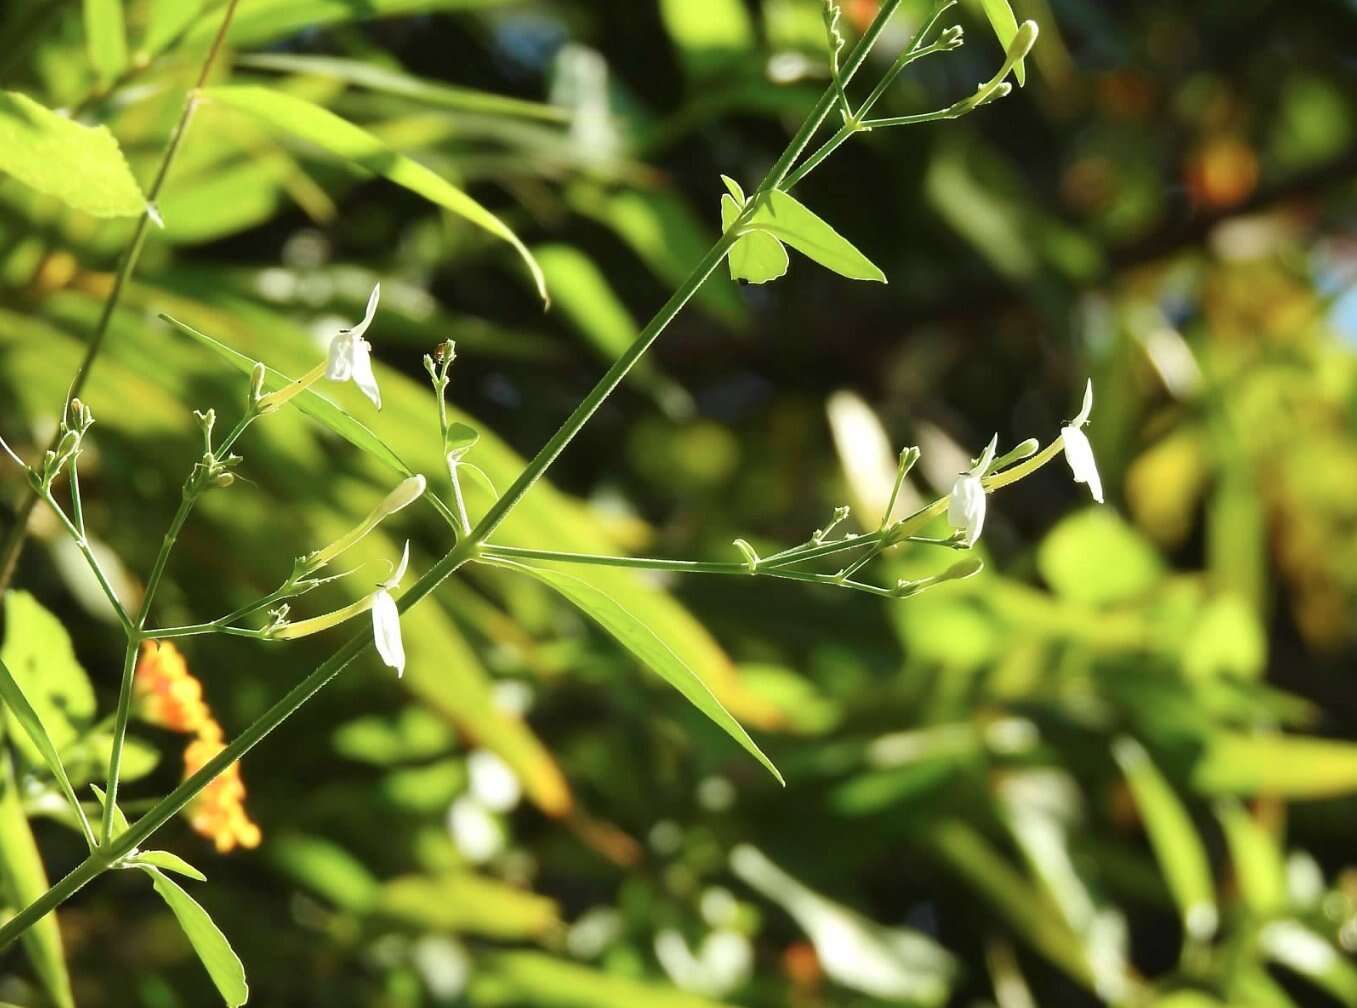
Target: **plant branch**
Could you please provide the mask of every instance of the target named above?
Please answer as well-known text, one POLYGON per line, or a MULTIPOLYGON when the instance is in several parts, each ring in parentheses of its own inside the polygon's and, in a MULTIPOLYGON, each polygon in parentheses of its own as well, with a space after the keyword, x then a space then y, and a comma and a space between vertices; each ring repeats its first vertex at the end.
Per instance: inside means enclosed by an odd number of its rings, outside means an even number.
MULTIPOLYGON (((84 355, 72 380, 61 415, 67 415, 72 399, 79 395, 102 348, 114 314, 137 265, 153 215, 155 203, 179 151, 196 107, 198 90, 203 87, 218 56, 240 0, 228 0, 220 26, 205 59, 193 89, 187 94, 181 115, 172 132, 151 186, 147 192, 147 208, 138 219, 133 235, 84 355)), ((0 550, 0 595, 5 591, 12 579, 27 532, 29 520, 36 505, 38 495, 29 491, 17 509, 13 525, 0 550)), ((58 432, 50 447, 54 449, 60 436, 58 432)))

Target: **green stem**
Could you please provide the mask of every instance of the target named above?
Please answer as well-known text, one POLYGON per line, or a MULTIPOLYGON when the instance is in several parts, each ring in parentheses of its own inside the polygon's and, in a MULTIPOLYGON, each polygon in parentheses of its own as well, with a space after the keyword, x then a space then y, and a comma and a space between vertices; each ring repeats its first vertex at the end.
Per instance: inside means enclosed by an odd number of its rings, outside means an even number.
POLYGON ((129 636, 125 649, 121 682, 114 727, 113 747, 110 756, 101 829, 102 846, 106 848, 111 841, 124 738, 130 711, 132 685, 138 650, 138 643, 135 636, 129 636))
POLYGON ((937 44, 924 47, 922 43, 945 11, 955 5, 956 0, 950 0, 938 8, 915 37, 873 89, 855 114, 846 117, 844 124, 792 174, 779 186, 785 191, 790 191, 853 135, 866 127, 863 120, 902 71, 915 60, 947 48, 937 44))
MULTIPOLYGON (((35 901, 0 926, 0 951, 14 941, 21 933, 139 845, 177 813, 223 771, 249 751, 373 644, 371 633, 365 630, 352 637, 331 657, 299 683, 187 780, 158 802, 119 836, 97 850, 35 901)), ((467 540, 454 547, 397 601, 398 608, 404 612, 435 590, 442 582, 476 554, 476 548, 467 540)), ((111 799, 105 808, 112 809, 111 799)))
MULTIPOLYGON (((180 117, 171 135, 147 196, 148 208, 139 218, 133 235, 83 358, 78 367, 68 391, 62 415, 69 415, 70 401, 80 394, 104 342, 114 314, 137 265, 150 223, 152 210, 182 144, 197 102, 197 91, 202 88, 220 51, 239 0, 229 0, 221 24, 205 59, 194 87, 188 94, 180 117)), ((0 550, 0 595, 5 591, 12 579, 27 532, 29 520, 36 505, 37 495, 30 491, 18 507, 13 527, 0 550)), ((60 436, 58 431, 50 447, 54 448, 60 436)))
MULTIPOLYGON (((0 951, 21 933, 142 842, 179 811, 226 768, 244 755, 373 644, 370 633, 360 632, 284 696, 206 764, 155 805, 123 834, 98 849, 44 894, 0 926, 0 951)), ((480 554, 482 544, 529 489, 540 478, 606 398, 723 259, 736 238, 731 231, 718 240, 679 288, 585 399, 486 514, 471 535, 456 543, 396 604, 402 613, 423 599, 456 570, 480 554)), ((835 90, 828 88, 758 189, 762 192, 777 186, 834 105, 835 90)), ((886 22, 903 0, 885 0, 873 23, 856 46, 845 69, 844 80, 852 79, 886 22)), ((222 37, 237 0, 232 0, 218 40, 222 37)), ((784 576, 796 580, 813 580, 813 576, 787 572, 784 576)), ((113 808, 114 796, 110 789, 105 813, 113 808)), ((138 630, 129 630, 129 642, 137 637, 138 630)))

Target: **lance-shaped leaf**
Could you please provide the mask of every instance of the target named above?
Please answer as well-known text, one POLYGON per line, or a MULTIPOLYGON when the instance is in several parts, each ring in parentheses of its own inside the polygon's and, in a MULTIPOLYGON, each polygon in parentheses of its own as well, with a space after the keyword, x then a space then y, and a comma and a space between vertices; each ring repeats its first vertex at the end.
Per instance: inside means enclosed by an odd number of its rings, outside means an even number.
POLYGON ((128 59, 123 11, 123 0, 84 0, 83 6, 87 51, 91 62, 101 81, 108 82, 118 77, 127 67, 128 59))
MULTIPOLYGON (((49 884, 40 854, 30 828, 8 753, 0 753, 0 880, 3 884, 4 903, 18 908, 27 905, 48 891, 49 884)), ((53 1003, 60 1008, 73 1008, 74 1004, 56 914, 48 914, 23 931, 22 940, 28 957, 53 1003)))
POLYGON ((1114 742, 1113 753, 1130 788, 1155 854, 1179 910, 1187 935, 1196 940, 1208 940, 1217 928, 1218 916, 1210 867, 1202 842, 1186 809, 1141 745, 1133 739, 1123 737, 1114 742))
POLYGON ((605 593, 587 582, 558 570, 520 564, 503 565, 531 575, 550 586, 594 620, 638 659, 666 680, 769 770, 779 782, 785 783, 781 774, 739 723, 718 700, 709 687, 652 629, 605 593))
MULTIPOLYGON (((985 14, 1002 48, 1007 52, 1018 31, 1018 22, 1008 0, 981 0, 985 14)), ((1020 59, 1014 64, 1013 73, 1020 87, 1025 84, 1025 70, 1024 61, 1020 59)))
POLYGON ((248 988, 242 964, 227 940, 205 910, 175 882, 154 866, 147 864, 140 865, 152 878, 155 890, 171 909, 190 943, 212 979, 228 1008, 237 1008, 245 1003, 248 997, 248 988))
MULTIPOLYGON (((360 20, 415 15, 438 11, 470 10, 502 5, 504 0, 338 0, 241 0, 228 39, 236 47, 252 46, 278 39, 302 30, 313 31, 328 25, 360 20)), ((208 41, 218 28, 219 22, 215 17, 201 18, 187 36, 188 42, 196 44, 208 41)))
POLYGON ((371 133, 320 106, 287 93, 264 87, 248 85, 229 85, 203 89, 205 97, 253 116, 273 131, 301 139, 373 174, 381 176, 445 208, 510 244, 524 260, 543 301, 548 300, 544 276, 540 267, 525 245, 507 225, 473 198, 420 163, 392 149, 371 133))
POLYGON ((144 212, 147 204, 115 138, 106 127, 84 127, 18 92, 0 92, 0 170, 35 190, 54 197, 72 207, 97 217, 135 217, 144 212))
POLYGON ((148 865, 183 875, 196 881, 206 881, 206 876, 195 867, 179 856, 168 851, 158 850, 143 851, 130 860, 134 863, 140 865, 148 865))
MULTIPOLYGON (((753 198, 760 201, 747 226, 756 233, 761 233, 789 245, 826 268, 851 279, 887 282, 883 272, 830 225, 788 193, 774 190, 753 198)), ((767 255, 769 250, 765 248, 760 255, 767 255)), ((743 236, 742 241, 754 235, 743 236)))
POLYGON ((83 818, 83 812, 56 747, 50 738, 40 718, 6 665, 0 659, 0 697, 14 718, 22 727, 52 772, 76 815, 83 818))

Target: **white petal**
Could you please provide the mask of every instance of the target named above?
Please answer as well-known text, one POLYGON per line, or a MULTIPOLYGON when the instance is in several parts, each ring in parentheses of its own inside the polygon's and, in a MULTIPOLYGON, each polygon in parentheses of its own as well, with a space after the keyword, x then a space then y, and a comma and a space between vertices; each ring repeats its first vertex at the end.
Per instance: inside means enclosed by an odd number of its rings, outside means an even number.
POLYGON ((405 657, 399 621, 399 612, 392 596, 385 590, 379 590, 373 598, 372 613, 376 648, 384 663, 397 671, 398 677, 402 675, 405 665, 405 657))
POLYGON ((985 472, 993 461, 997 450, 997 432, 984 449, 975 466, 971 471, 972 475, 979 476, 983 476, 985 472))
POLYGON ((1062 438, 1065 455, 1070 466, 1075 482, 1085 483, 1089 486, 1093 499, 1100 504, 1104 502, 1102 486, 1095 459, 1088 438, 1078 427, 1068 426, 1062 429, 1062 438))
POLYGON ((372 368, 371 357, 371 346, 366 340, 356 339, 352 361, 353 381, 374 405, 377 409, 381 409, 381 397, 372 368))
POLYGON ((378 304, 380 292, 380 283, 374 286, 368 300, 363 319, 350 330, 351 334, 356 338, 362 337, 373 320, 378 304))
POLYGON ((1070 422, 1069 426, 1078 429, 1086 425, 1090 417, 1093 403, 1093 390, 1091 378, 1087 382, 1079 414, 1070 422))
POLYGON ((388 590, 396 587, 404 577, 408 566, 409 556, 409 541, 406 540, 403 551, 402 557, 391 578, 383 583, 383 587, 388 590))
POLYGON ((347 381, 353 376, 353 358, 355 341, 349 331, 341 331, 332 340, 329 348, 326 371, 326 378, 332 381, 347 381))
POLYGON ((978 476, 968 473, 963 473, 957 477, 950 496, 948 508, 948 519, 953 528, 964 533, 963 541, 967 547, 973 546, 982 530, 986 512, 986 501, 984 489, 978 476))

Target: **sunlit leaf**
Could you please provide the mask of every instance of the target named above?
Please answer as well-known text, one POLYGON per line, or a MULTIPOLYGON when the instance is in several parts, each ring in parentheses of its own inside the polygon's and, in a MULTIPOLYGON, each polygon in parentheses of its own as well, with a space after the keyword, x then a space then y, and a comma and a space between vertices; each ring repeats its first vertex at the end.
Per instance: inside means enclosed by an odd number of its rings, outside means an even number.
POLYGON ((556 106, 450 85, 413 76, 370 63, 333 57, 287 53, 265 53, 237 58, 237 66, 298 74, 310 74, 331 77, 346 83, 409 99, 423 105, 476 114, 522 118, 561 123, 569 121, 569 113, 556 106))
POLYGON ((1197 790, 1207 794, 1266 795, 1295 799, 1317 799, 1349 794, 1357 790, 1357 744, 1344 741, 1270 733, 1250 734, 1221 732, 1212 735, 1192 771, 1192 783, 1197 790))
MULTIPOLYGON (((794 248, 826 268, 852 279, 886 282, 885 274, 831 226, 789 194, 777 189, 753 198, 761 200, 747 226, 769 235, 794 248)), ((765 268, 772 265, 765 257, 759 264, 765 268)), ((725 209, 728 196, 723 198, 723 218, 729 212, 725 209)))
POLYGON ((1037 564, 1043 577, 1056 593, 1066 598, 1095 605, 1107 605, 1132 599, 1148 591, 1162 576, 1163 564, 1153 547, 1112 510, 1104 507, 1090 507, 1065 517, 1055 526, 1038 547, 1037 564))
POLYGON ((147 865, 142 868, 152 877, 154 888, 173 912, 188 940, 213 981, 228 1008, 237 1008, 248 1000, 248 989, 243 966, 228 941, 205 910, 175 882, 154 866, 147 865))
MULTIPOLYGON (((40 853, 32 834, 9 756, 0 753, 0 879, 3 883, 5 902, 14 907, 26 906, 46 892, 49 884, 40 853)), ((56 914, 48 914, 23 932, 22 939, 27 955, 49 996, 59 1008, 75 1008, 56 914)))
POLYGON ((705 75, 727 63, 733 58, 751 49, 754 43, 754 31, 746 6, 739 0, 660 0, 660 10, 665 26, 678 49, 685 65, 696 75, 705 75))
MULTIPOLYGON (((201 13, 205 0, 151 0, 148 8, 146 28, 140 47, 141 52, 147 55, 155 55, 162 51, 193 23, 201 13)), ((215 30, 216 24, 210 26, 215 30)))
POLYGON ((721 1004, 695 994, 679 991, 665 985, 604 971, 534 951, 489 951, 477 957, 471 976, 470 994, 472 1003, 483 1008, 519 1008, 528 1004, 541 1008, 701 1008, 722 1008, 721 1004))
POLYGON ((108 82, 118 77, 126 68, 128 59, 123 12, 123 0, 83 0, 84 21, 88 56, 102 81, 108 82))
MULTIPOLYGON (((473 10, 501 5, 507 0, 363 0, 362 4, 348 0, 241 0, 229 37, 235 46, 251 46, 277 39, 302 30, 314 30, 325 26, 349 21, 414 15, 438 11, 473 10)), ((188 38, 191 42, 202 42, 210 39, 218 27, 213 19, 204 19, 188 38)))
POLYGON ((73 808, 78 808, 79 802, 56 747, 51 740, 38 715, 0 657, 0 697, 11 715, 22 727, 27 736, 53 774, 73 808))
POLYGON ((266 850, 267 858, 282 871, 340 908, 361 912, 370 907, 380 890, 380 884, 363 863, 343 848, 328 839, 312 835, 286 834, 269 841, 266 850))
POLYGON ((203 97, 250 114, 271 129, 306 141, 342 159, 404 187, 443 207, 510 244, 519 254, 531 272, 539 294, 545 302, 548 296, 541 268, 517 235, 496 216, 467 194, 423 165, 392 149, 372 134, 322 107, 290 94, 264 87, 245 85, 225 85, 203 89, 203 97))
POLYGON ((543 567, 513 564, 511 568, 530 574, 549 585, 597 622, 641 662, 665 679, 760 762, 782 783, 782 775, 734 717, 727 711, 708 686, 648 625, 597 587, 570 574, 543 567))
POLYGON ((151 850, 139 852, 133 860, 137 863, 149 865, 180 874, 197 881, 206 881, 206 876, 200 871, 181 857, 168 851, 158 850, 151 850))
MULTIPOLYGON (((728 257, 728 268, 733 279, 759 284, 780 278, 789 269, 789 258, 785 248, 777 238, 764 232, 754 232, 740 237, 731 248, 728 257)), ((736 199, 728 194, 721 196, 722 230, 728 230, 739 216, 741 209, 736 199)))
POLYGON ((391 880, 382 886, 369 912, 387 922, 396 922, 419 929, 476 935, 494 939, 509 940, 539 937, 560 923, 555 901, 499 881, 463 872, 435 877, 409 876, 391 880))
MULTIPOLYGON (((1008 0, 981 0, 985 14, 998 40, 1000 46, 1006 53, 1018 31, 1018 22, 1008 0)), ((1013 73, 1020 87, 1025 84, 1025 68, 1023 60, 1018 60, 1014 66, 1013 73)))
POLYGON ((1216 814, 1222 825, 1239 887, 1245 902, 1256 915, 1267 916, 1286 905, 1286 880, 1282 853, 1274 837, 1237 802, 1223 800, 1216 805, 1216 814))
POLYGON ((1179 910, 1188 936, 1198 940, 1209 939, 1216 929, 1219 920, 1210 867, 1202 842, 1185 807, 1143 748, 1135 740, 1124 737, 1114 742, 1114 754, 1130 788, 1156 856, 1179 910))
POLYGON ((97 217, 126 217, 142 215, 147 203, 112 133, 105 126, 84 127, 17 92, 0 92, 0 171, 43 193, 55 197, 70 206, 97 217))
MULTIPOLYGON (((11 591, 5 595, 4 606, 6 631, 0 657, 18 689, 26 699, 51 745, 60 752, 74 741, 95 713, 95 697, 87 675, 76 659, 69 636, 60 621, 27 592, 11 591)), ((24 732, 10 731, 10 736, 27 762, 36 765, 51 762, 29 734, 26 724, 24 732)), ((10 713, 17 719, 21 713, 14 708, 10 713)))

